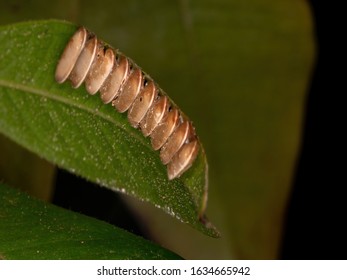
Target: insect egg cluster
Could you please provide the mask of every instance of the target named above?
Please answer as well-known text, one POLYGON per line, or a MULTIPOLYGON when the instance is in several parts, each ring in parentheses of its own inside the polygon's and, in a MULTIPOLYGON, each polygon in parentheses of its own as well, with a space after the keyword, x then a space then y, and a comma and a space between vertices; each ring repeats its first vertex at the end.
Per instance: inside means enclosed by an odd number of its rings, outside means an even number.
POLYGON ((61 56, 56 69, 55 78, 58 83, 63 83, 67 79, 71 81, 72 87, 78 88, 84 81, 87 92, 93 95, 99 92, 102 100, 105 104, 110 103, 121 113, 127 112, 128 120, 133 127, 140 129, 145 137, 150 136, 153 150, 160 150, 160 157, 163 164, 167 166, 167 171, 169 180, 179 177, 192 165, 199 152, 200 144, 192 124, 181 112, 177 107, 170 103, 168 98, 151 78, 147 75, 131 60, 119 52, 111 48, 83 27, 76 31, 67 44, 61 56))

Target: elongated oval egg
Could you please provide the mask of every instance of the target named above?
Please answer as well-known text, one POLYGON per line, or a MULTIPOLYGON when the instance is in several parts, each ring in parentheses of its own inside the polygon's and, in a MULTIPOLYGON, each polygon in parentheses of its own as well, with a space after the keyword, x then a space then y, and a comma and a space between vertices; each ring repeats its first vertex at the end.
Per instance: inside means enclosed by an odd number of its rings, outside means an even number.
POLYGON ((97 93, 106 79, 109 75, 112 69, 114 61, 114 54, 112 49, 108 49, 105 51, 104 47, 105 46, 101 45, 98 47, 98 51, 93 63, 85 80, 86 89, 89 93, 93 95, 97 93))
POLYGON ((59 83, 63 83, 69 76, 85 44, 87 37, 87 32, 85 28, 81 26, 75 33, 71 38, 65 48, 63 52, 56 68, 55 76, 55 80, 59 83))
POLYGON ((155 99, 156 95, 156 88, 153 81, 149 81, 144 87, 137 98, 135 100, 128 112, 128 119, 130 123, 133 127, 138 127, 140 122, 142 121, 149 109, 152 105, 155 99))
POLYGON ((176 152, 180 149, 187 139, 189 137, 190 133, 191 125, 189 121, 185 121, 179 125, 174 132, 170 137, 166 143, 162 148, 160 152, 160 157, 164 165, 168 164, 176 152))
POLYGON ((96 53, 97 43, 97 37, 93 37, 87 41, 84 48, 81 53, 69 77, 71 81, 72 87, 77 88, 82 84, 86 77, 94 59, 96 53))
POLYGON ((100 90, 100 96, 102 100, 105 104, 112 102, 112 100, 114 100, 118 94, 121 87, 128 74, 129 68, 129 63, 127 58, 123 56, 118 57, 119 62, 117 63, 115 62, 112 70, 110 74, 103 85, 100 90))
POLYGON ((132 104, 139 93, 141 88, 142 80, 142 71, 136 67, 125 82, 119 94, 116 98, 112 103, 113 106, 121 113, 127 111, 132 104))
POLYGON ((199 144, 197 139, 196 139, 191 142, 184 144, 180 150, 175 154, 170 162, 167 167, 168 179, 171 180, 181 176, 186 170, 190 168, 197 156, 199 151, 199 144))

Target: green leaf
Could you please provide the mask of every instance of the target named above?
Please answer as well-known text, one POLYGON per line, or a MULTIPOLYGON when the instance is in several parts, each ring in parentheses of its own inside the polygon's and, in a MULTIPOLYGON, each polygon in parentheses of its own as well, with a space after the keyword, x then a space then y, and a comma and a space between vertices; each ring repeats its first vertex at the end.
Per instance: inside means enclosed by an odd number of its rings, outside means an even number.
POLYGON ((46 204, 25 194, 1 184, 0 185, 0 260, 3 259, 177 259, 181 257, 148 241, 104 222, 51 205, 46 204))
POLYGON ((54 80, 54 70, 66 43, 77 27, 68 23, 56 21, 39 21, 18 24, 0 28, 0 132, 44 158, 58 165, 101 185, 136 197, 142 200, 147 201, 178 219, 211 236, 218 236, 218 232, 205 218, 201 219, 206 205, 207 191, 206 159, 203 148, 192 167, 179 179, 168 181, 166 173, 166 167, 161 164, 158 153, 152 150, 148 139, 144 138, 141 133, 129 125, 126 115, 117 113, 111 105, 104 105, 98 96, 89 96, 83 86, 76 90, 67 83, 59 86, 54 80))

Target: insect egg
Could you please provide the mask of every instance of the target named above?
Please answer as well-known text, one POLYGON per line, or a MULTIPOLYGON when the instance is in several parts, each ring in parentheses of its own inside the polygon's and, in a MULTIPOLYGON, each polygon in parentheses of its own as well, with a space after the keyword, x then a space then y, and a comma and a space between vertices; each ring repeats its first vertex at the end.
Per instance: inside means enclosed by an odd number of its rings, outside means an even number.
POLYGON ((89 70, 94 59, 96 53, 97 43, 97 37, 93 37, 87 41, 84 48, 81 53, 69 77, 74 88, 78 88, 83 82, 88 73, 89 70))
POLYGON ((112 103, 120 113, 127 111, 132 104, 139 93, 141 87, 142 81, 142 71, 139 69, 134 69, 124 84, 121 91, 120 92, 116 99, 112 103))
POLYGON ((129 63, 127 58, 123 56, 120 56, 119 61, 118 63, 117 59, 114 64, 113 68, 110 74, 103 85, 100 90, 101 96, 100 94, 102 101, 106 104, 112 102, 116 97, 122 84, 126 78, 128 74, 129 67, 129 63))
POLYGON ((165 143, 169 137, 173 132, 177 126, 178 126, 180 117, 179 112, 176 108, 172 108, 167 114, 165 118, 161 122, 154 130, 150 136, 151 138, 151 143, 154 150, 157 150, 161 148, 165 143))
POLYGON ((63 83, 69 76, 82 50, 84 46, 85 42, 87 38, 87 32, 85 28, 81 27, 77 31, 71 38, 66 46, 57 66, 55 74, 55 78, 58 83, 63 83))
POLYGON ((169 102, 167 97, 163 95, 159 96, 158 96, 156 101, 150 109, 143 120, 140 124, 141 129, 144 136, 149 136, 160 122, 163 118, 166 112, 169 105, 169 102))
POLYGON ((171 159, 174 155, 182 146, 186 141, 188 137, 190 132, 191 126, 190 122, 186 121, 182 122, 179 126, 169 138, 166 143, 162 148, 160 152, 160 157, 162 161, 165 165, 169 163, 171 159))
POLYGON ((93 63, 87 76, 85 82, 87 91, 91 94, 96 94, 109 75, 112 69, 114 61, 114 54, 112 50, 107 48, 106 52, 104 48, 101 44, 98 49, 97 56, 93 63))
POLYGON ((155 100, 156 94, 156 89, 154 84, 153 81, 148 81, 142 90, 139 95, 135 100, 128 112, 128 119, 130 123, 133 127, 138 127, 140 122, 142 121, 150 107, 151 107, 155 100))
POLYGON ((168 179, 171 180, 182 175, 187 169, 189 169, 192 164, 197 156, 199 151, 199 146, 198 142, 195 138, 194 140, 188 143, 184 144, 182 148, 174 155, 172 159, 168 165, 168 179))

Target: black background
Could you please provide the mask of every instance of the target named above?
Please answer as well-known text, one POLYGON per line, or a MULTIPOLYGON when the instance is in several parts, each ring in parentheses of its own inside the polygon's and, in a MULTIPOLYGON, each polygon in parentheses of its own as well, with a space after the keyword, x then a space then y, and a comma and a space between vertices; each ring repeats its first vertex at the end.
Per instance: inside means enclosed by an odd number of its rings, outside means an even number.
POLYGON ((286 259, 347 259, 346 243, 347 233, 345 229, 347 219, 346 202, 346 171, 345 146, 342 139, 342 131, 346 130, 344 102, 343 97, 346 93, 343 55, 346 50, 342 41, 346 31, 339 31, 344 24, 337 5, 328 1, 311 1, 311 6, 314 19, 317 54, 316 63, 308 95, 306 107, 306 114, 301 153, 298 164, 293 188, 286 217, 287 222, 285 228, 282 251, 280 257, 286 259))

